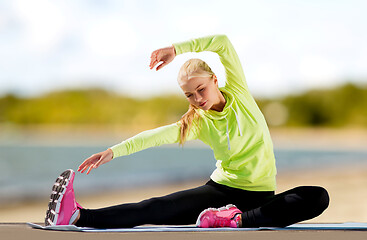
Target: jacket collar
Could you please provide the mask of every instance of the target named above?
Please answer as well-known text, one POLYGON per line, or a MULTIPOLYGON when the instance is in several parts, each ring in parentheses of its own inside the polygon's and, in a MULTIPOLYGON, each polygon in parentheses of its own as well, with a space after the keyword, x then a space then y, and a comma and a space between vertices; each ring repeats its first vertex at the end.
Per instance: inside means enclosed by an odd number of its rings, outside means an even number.
POLYGON ((219 88, 219 89, 222 93, 225 99, 226 99, 226 103, 222 111, 220 112, 213 110, 208 110, 206 111, 202 110, 203 114, 212 119, 221 119, 228 115, 229 111, 232 111, 232 106, 234 99, 232 93, 228 92, 228 90, 224 87, 219 88))

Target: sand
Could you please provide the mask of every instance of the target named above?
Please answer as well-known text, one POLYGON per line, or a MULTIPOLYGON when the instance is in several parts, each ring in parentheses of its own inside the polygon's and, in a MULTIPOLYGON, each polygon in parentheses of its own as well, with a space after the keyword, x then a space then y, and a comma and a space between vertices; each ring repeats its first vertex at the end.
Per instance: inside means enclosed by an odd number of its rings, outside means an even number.
MULTIPOLYGON (((297 186, 308 185, 317 185, 325 187, 328 191, 330 196, 330 206, 322 215, 316 218, 306 221, 315 223, 320 222, 367 222, 367 204, 365 204, 367 197, 367 164, 356 167, 338 167, 309 171, 299 171, 291 173, 279 173, 277 179, 277 192, 281 192, 297 186)), ((118 192, 107 192, 102 194, 87 196, 80 196, 76 193, 77 200, 83 206, 87 208, 97 208, 124 203, 140 201, 152 197, 165 195, 177 191, 199 186, 206 182, 206 179, 201 181, 189 182, 178 184, 171 184, 118 192)), ((44 201, 28 203, 28 204, 2 206, 0 209, 0 222, 42 222, 44 218, 44 214, 47 206, 48 196, 46 196, 44 201)))

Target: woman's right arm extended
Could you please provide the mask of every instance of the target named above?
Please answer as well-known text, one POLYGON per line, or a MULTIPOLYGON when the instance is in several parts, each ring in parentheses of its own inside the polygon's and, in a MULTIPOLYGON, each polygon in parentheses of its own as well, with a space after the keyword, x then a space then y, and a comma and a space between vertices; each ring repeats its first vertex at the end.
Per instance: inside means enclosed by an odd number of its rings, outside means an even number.
MULTIPOLYGON (((83 173, 88 170, 87 175, 92 169, 97 168, 101 165, 106 163, 117 157, 129 155, 136 152, 152 147, 159 146, 164 144, 177 143, 179 142, 180 134, 180 128, 181 124, 179 120, 178 122, 168 125, 149 130, 144 131, 130 138, 125 140, 120 143, 113 146, 105 151, 95 154, 88 158, 79 166, 78 171, 82 171, 80 172, 83 173)), ((197 138, 197 131, 195 130, 194 125, 188 136, 186 140, 192 140, 197 138)))

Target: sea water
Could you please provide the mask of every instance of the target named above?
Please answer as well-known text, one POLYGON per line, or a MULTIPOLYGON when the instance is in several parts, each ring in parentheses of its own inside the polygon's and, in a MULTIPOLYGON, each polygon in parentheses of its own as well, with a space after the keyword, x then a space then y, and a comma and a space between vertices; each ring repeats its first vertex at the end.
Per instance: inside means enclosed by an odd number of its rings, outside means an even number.
MULTIPOLYGON (((201 180, 205 181, 209 179, 210 175, 215 168, 215 160, 211 148, 186 147, 182 148, 161 146, 144 150, 130 155, 117 158, 93 171, 88 175, 77 173, 74 186, 78 194, 89 194, 108 190, 115 191, 122 191, 126 189, 165 183, 175 183, 184 181, 201 180)), ((52 184, 59 174, 66 169, 72 169, 76 170, 81 163, 92 154, 105 150, 108 146, 48 146, 26 145, 0 145, 0 204, 17 201, 24 201, 40 199, 49 195, 52 184)), ((329 150, 301 149, 275 149, 276 162, 278 172, 308 169, 318 169, 341 165, 354 165, 367 163, 367 151, 329 150)))

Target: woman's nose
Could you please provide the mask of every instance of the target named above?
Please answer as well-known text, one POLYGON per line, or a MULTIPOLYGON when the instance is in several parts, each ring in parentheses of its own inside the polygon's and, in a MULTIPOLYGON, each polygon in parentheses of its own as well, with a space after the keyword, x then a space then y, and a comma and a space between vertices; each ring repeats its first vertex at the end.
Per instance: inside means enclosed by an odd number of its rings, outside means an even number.
POLYGON ((196 102, 200 102, 202 99, 201 95, 199 94, 195 94, 195 100, 196 102))

